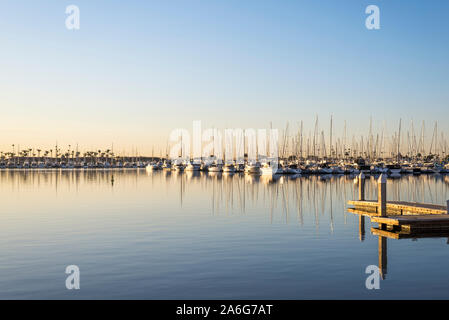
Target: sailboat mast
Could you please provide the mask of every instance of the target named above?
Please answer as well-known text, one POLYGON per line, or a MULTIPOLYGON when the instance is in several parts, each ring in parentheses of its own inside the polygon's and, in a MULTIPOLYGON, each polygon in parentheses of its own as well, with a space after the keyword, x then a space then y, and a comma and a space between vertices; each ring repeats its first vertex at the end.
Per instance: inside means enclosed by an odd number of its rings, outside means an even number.
POLYGON ((332 139, 333 123, 333 117, 331 114, 330 125, 330 134, 329 151, 329 157, 332 158, 332 149, 333 151, 332 144, 332 139))
POLYGON ((401 135, 401 125, 402 119, 400 119, 399 126, 398 136, 397 147, 397 161, 399 162, 400 153, 400 149, 401 135))

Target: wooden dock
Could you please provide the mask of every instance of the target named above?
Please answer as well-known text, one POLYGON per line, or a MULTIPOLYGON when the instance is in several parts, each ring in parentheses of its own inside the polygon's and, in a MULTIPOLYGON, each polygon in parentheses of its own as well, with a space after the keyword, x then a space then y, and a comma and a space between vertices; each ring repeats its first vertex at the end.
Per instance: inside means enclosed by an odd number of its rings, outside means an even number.
MULTIPOLYGON (((446 206, 440 205, 420 203, 413 202, 397 201, 386 201, 387 211, 387 215, 395 214, 404 215, 420 215, 424 214, 429 215, 440 215, 448 213, 446 206)), ((359 210, 365 210, 374 213, 378 213, 379 202, 376 200, 363 200, 359 201, 348 201, 348 205, 352 205, 359 210)))
POLYGON ((381 175, 378 181, 378 200, 365 200, 364 183, 364 176, 360 175, 358 179, 359 196, 359 200, 353 201, 348 201, 348 204, 354 206, 354 208, 349 208, 348 211, 357 214, 370 217, 371 221, 379 224, 379 228, 377 232, 389 231, 393 231, 405 234, 409 234, 419 232, 423 232, 449 230, 449 199, 446 206, 433 204, 399 201, 386 201, 386 176, 381 175))
POLYGON ((385 175, 381 175, 378 181, 378 200, 366 200, 364 187, 365 181, 362 173, 358 178, 359 199, 355 201, 348 201, 348 205, 354 206, 347 211, 358 215, 359 221, 359 237, 360 241, 364 241, 365 237, 365 221, 366 217, 370 218, 372 222, 378 223, 378 228, 371 228, 371 233, 378 237, 378 266, 382 279, 386 279, 387 269, 387 239, 412 239, 432 237, 443 237, 448 239, 447 242, 449 245, 449 199, 446 206, 440 205, 410 202, 400 201, 387 201, 387 192, 386 188, 387 180, 385 175))
POLYGON ((384 237, 392 239, 407 239, 430 238, 449 238, 449 230, 444 231, 444 230, 439 231, 433 230, 426 231, 422 230, 418 232, 405 231, 405 230, 398 231, 394 231, 384 230, 377 228, 371 228, 371 233, 375 236, 384 237))
POLYGON ((411 233, 413 232, 431 230, 449 230, 449 215, 445 214, 443 215, 411 215, 389 216, 384 217, 378 216, 372 216, 370 221, 383 225, 388 226, 393 230, 397 229, 402 231, 411 233))

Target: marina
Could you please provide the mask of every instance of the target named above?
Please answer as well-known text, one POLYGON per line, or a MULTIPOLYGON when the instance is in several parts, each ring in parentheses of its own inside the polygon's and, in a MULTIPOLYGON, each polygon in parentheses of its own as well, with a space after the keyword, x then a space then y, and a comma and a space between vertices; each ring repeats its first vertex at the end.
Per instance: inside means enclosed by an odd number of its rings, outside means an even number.
POLYGON ((73 169, 145 169, 149 171, 162 170, 224 172, 229 173, 240 172, 265 175, 357 175, 361 173, 376 176, 386 173, 391 179, 402 175, 449 174, 449 160, 448 145, 444 132, 438 130, 438 123, 435 122, 431 139, 426 138, 425 122, 422 123, 419 137, 412 120, 404 135, 405 129, 400 118, 398 127, 393 134, 388 134, 385 123, 376 131, 372 118, 369 119, 369 131, 367 135, 355 136, 350 140, 347 135, 347 125, 345 120, 343 133, 340 137, 335 134, 334 118, 330 114, 330 124, 325 137, 325 131, 319 124, 317 115, 314 124, 314 129, 307 134, 302 120, 298 122, 297 130, 293 131, 288 122, 277 140, 273 142, 274 153, 270 156, 259 154, 256 150, 268 151, 264 138, 254 136, 253 140, 242 136, 240 147, 233 140, 220 141, 224 139, 215 128, 212 140, 213 148, 210 155, 203 154, 202 140, 195 152, 187 152, 185 145, 191 143, 190 139, 185 139, 181 133, 179 142, 181 147, 177 155, 171 154, 170 148, 176 145, 176 141, 168 142, 164 153, 160 147, 156 156, 152 146, 151 156, 142 154, 136 148, 130 152, 114 151, 114 144, 107 148, 87 151, 79 145, 63 147, 57 144, 49 149, 33 147, 24 148, 15 144, 11 144, 11 151, 0 151, 0 170, 73 169), (215 144, 220 145, 223 150, 216 150, 215 144), (256 146, 249 146, 250 140, 256 146))
POLYGON ((171 317, 213 318, 221 316, 283 318, 282 311, 303 312, 293 300, 342 300, 449 299, 449 229, 449 80, 449 34, 449 1, 375 1, 369 4, 358 1, 122 1, 81 1, 63 4, 50 1, 5 1, 0 10, 2 90, 0 97, 2 116, 0 136, 0 300, 148 300, 149 310, 171 317))
POLYGON ((266 162, 252 162, 244 161, 240 163, 233 161, 225 163, 213 162, 206 160, 200 160, 195 162, 191 160, 144 157, 113 157, 109 158, 101 157, 91 160, 84 158, 77 159, 28 157, 13 157, 7 158, 3 156, 0 160, 0 170, 16 170, 83 169, 87 170, 96 169, 145 169, 149 171, 165 170, 227 172, 227 173, 242 172, 251 174, 274 175, 304 174, 309 175, 357 175, 361 173, 377 176, 383 173, 393 178, 403 175, 442 174, 449 174, 449 165, 447 160, 429 163, 417 162, 413 164, 414 169, 410 169, 410 164, 407 160, 393 166, 388 164, 390 162, 377 162, 368 166, 367 161, 361 158, 357 159, 337 160, 324 159, 320 160, 306 159, 290 160, 280 159, 278 164, 274 166, 266 162))

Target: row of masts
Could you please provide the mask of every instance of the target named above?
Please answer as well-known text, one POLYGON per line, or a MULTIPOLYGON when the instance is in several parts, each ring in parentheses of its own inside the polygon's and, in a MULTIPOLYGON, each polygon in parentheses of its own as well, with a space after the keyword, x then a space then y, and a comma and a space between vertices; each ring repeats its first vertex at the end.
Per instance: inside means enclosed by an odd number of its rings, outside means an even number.
POLYGON ((307 134, 304 133, 304 128, 303 121, 298 123, 298 131, 294 135, 289 134, 289 123, 287 123, 282 135, 282 144, 280 150, 280 158, 287 158, 293 156, 296 158, 305 159, 315 158, 316 159, 332 159, 363 158, 369 160, 380 159, 395 159, 405 158, 422 159, 428 157, 438 159, 445 158, 448 154, 448 144, 444 132, 438 132, 438 123, 435 121, 433 132, 430 140, 426 140, 425 131, 425 123, 423 120, 419 136, 418 136, 412 119, 408 129, 404 134, 402 126, 402 119, 399 120, 398 129, 388 136, 385 123, 384 123, 380 132, 374 132, 373 128, 372 117, 369 121, 369 131, 367 136, 359 135, 360 136, 353 135, 349 140, 347 136, 347 124, 344 120, 344 128, 342 136, 335 138, 333 118, 331 115, 328 137, 326 137, 325 131, 319 127, 318 115, 315 119, 314 129, 307 134))
MULTIPOLYGON (((448 155, 448 144, 444 132, 438 130, 438 123, 435 122, 431 136, 426 137, 426 127, 423 120, 418 134, 412 119, 407 130, 404 133, 402 119, 399 120, 398 127, 392 134, 388 134, 385 122, 379 132, 374 132, 372 118, 369 119, 369 130, 368 135, 354 135, 349 139, 347 135, 347 124, 344 120, 344 128, 341 136, 336 136, 333 117, 331 114, 328 134, 320 127, 318 116, 316 116, 313 129, 306 134, 303 121, 297 122, 297 131, 291 133, 289 121, 279 135, 278 148, 278 157, 282 159, 312 159, 316 160, 323 159, 339 160, 353 158, 363 158, 370 162, 379 159, 395 159, 398 163, 400 159, 445 160, 448 155)), ((150 156, 139 155, 137 148, 130 153, 123 152, 115 154, 113 145, 105 150, 97 150, 80 152, 77 144, 74 149, 69 144, 67 150, 62 150, 57 143, 54 148, 46 150, 35 148, 20 149, 20 147, 12 144, 11 151, 0 151, 0 160, 27 158, 42 158, 59 160, 80 159, 104 159, 131 158, 135 161, 139 161, 143 158, 149 158, 150 156)), ((168 158, 170 145, 167 141, 165 158, 168 158)), ((163 158, 161 148, 157 158, 163 158)), ((151 158, 155 158, 153 145, 151 158)), ((245 147, 245 153, 248 153, 248 146, 245 147)))
MULTIPOLYGON (((444 132, 438 132, 438 125, 436 121, 430 140, 425 135, 426 129, 424 120, 422 122, 419 137, 416 132, 413 120, 405 134, 403 128, 402 119, 399 120, 398 127, 392 134, 388 134, 385 122, 379 132, 374 132, 372 118, 369 121, 369 131, 367 136, 354 134, 348 140, 347 131, 347 122, 344 120, 344 129, 341 137, 335 137, 333 116, 331 114, 330 125, 327 138, 325 132, 319 125, 319 119, 316 115, 313 131, 305 133, 303 120, 297 123, 298 129, 296 133, 290 134, 290 126, 288 121, 280 136, 277 155, 282 159, 327 159, 340 160, 352 158, 363 158, 370 162, 379 159, 393 159, 399 162, 402 158, 421 160, 444 160, 448 155, 448 144, 444 132)), ((167 143, 167 151, 170 144, 167 143)), ((272 123, 269 128, 272 129, 272 123)))

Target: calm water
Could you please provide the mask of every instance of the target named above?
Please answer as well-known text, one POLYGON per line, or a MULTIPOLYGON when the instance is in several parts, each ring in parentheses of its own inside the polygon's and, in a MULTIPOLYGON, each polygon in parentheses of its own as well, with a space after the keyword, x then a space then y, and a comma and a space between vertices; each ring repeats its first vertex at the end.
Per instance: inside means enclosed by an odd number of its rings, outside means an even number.
MULTIPOLYGON (((234 176, 161 172, 148 174, 144 171, 52 171, 38 172, 0 171, 1 212, 0 219, 0 299, 43 298, 76 299, 80 298, 169 299, 334 299, 357 298, 366 299, 389 298, 449 298, 449 247, 447 237, 414 239, 387 240, 387 273, 380 290, 366 290, 365 267, 378 264, 378 237, 371 234, 369 218, 366 222, 364 236, 359 233, 359 217, 347 212, 345 202, 355 197, 355 186, 351 177, 285 177, 272 181, 253 176, 238 175, 234 176), (65 267, 73 264, 79 266, 81 275, 81 290, 65 289, 65 267)), ((409 176, 387 181, 389 198, 444 204, 449 197, 449 176, 409 176)), ((376 198, 376 186, 373 178, 367 184, 367 197, 376 198)))

